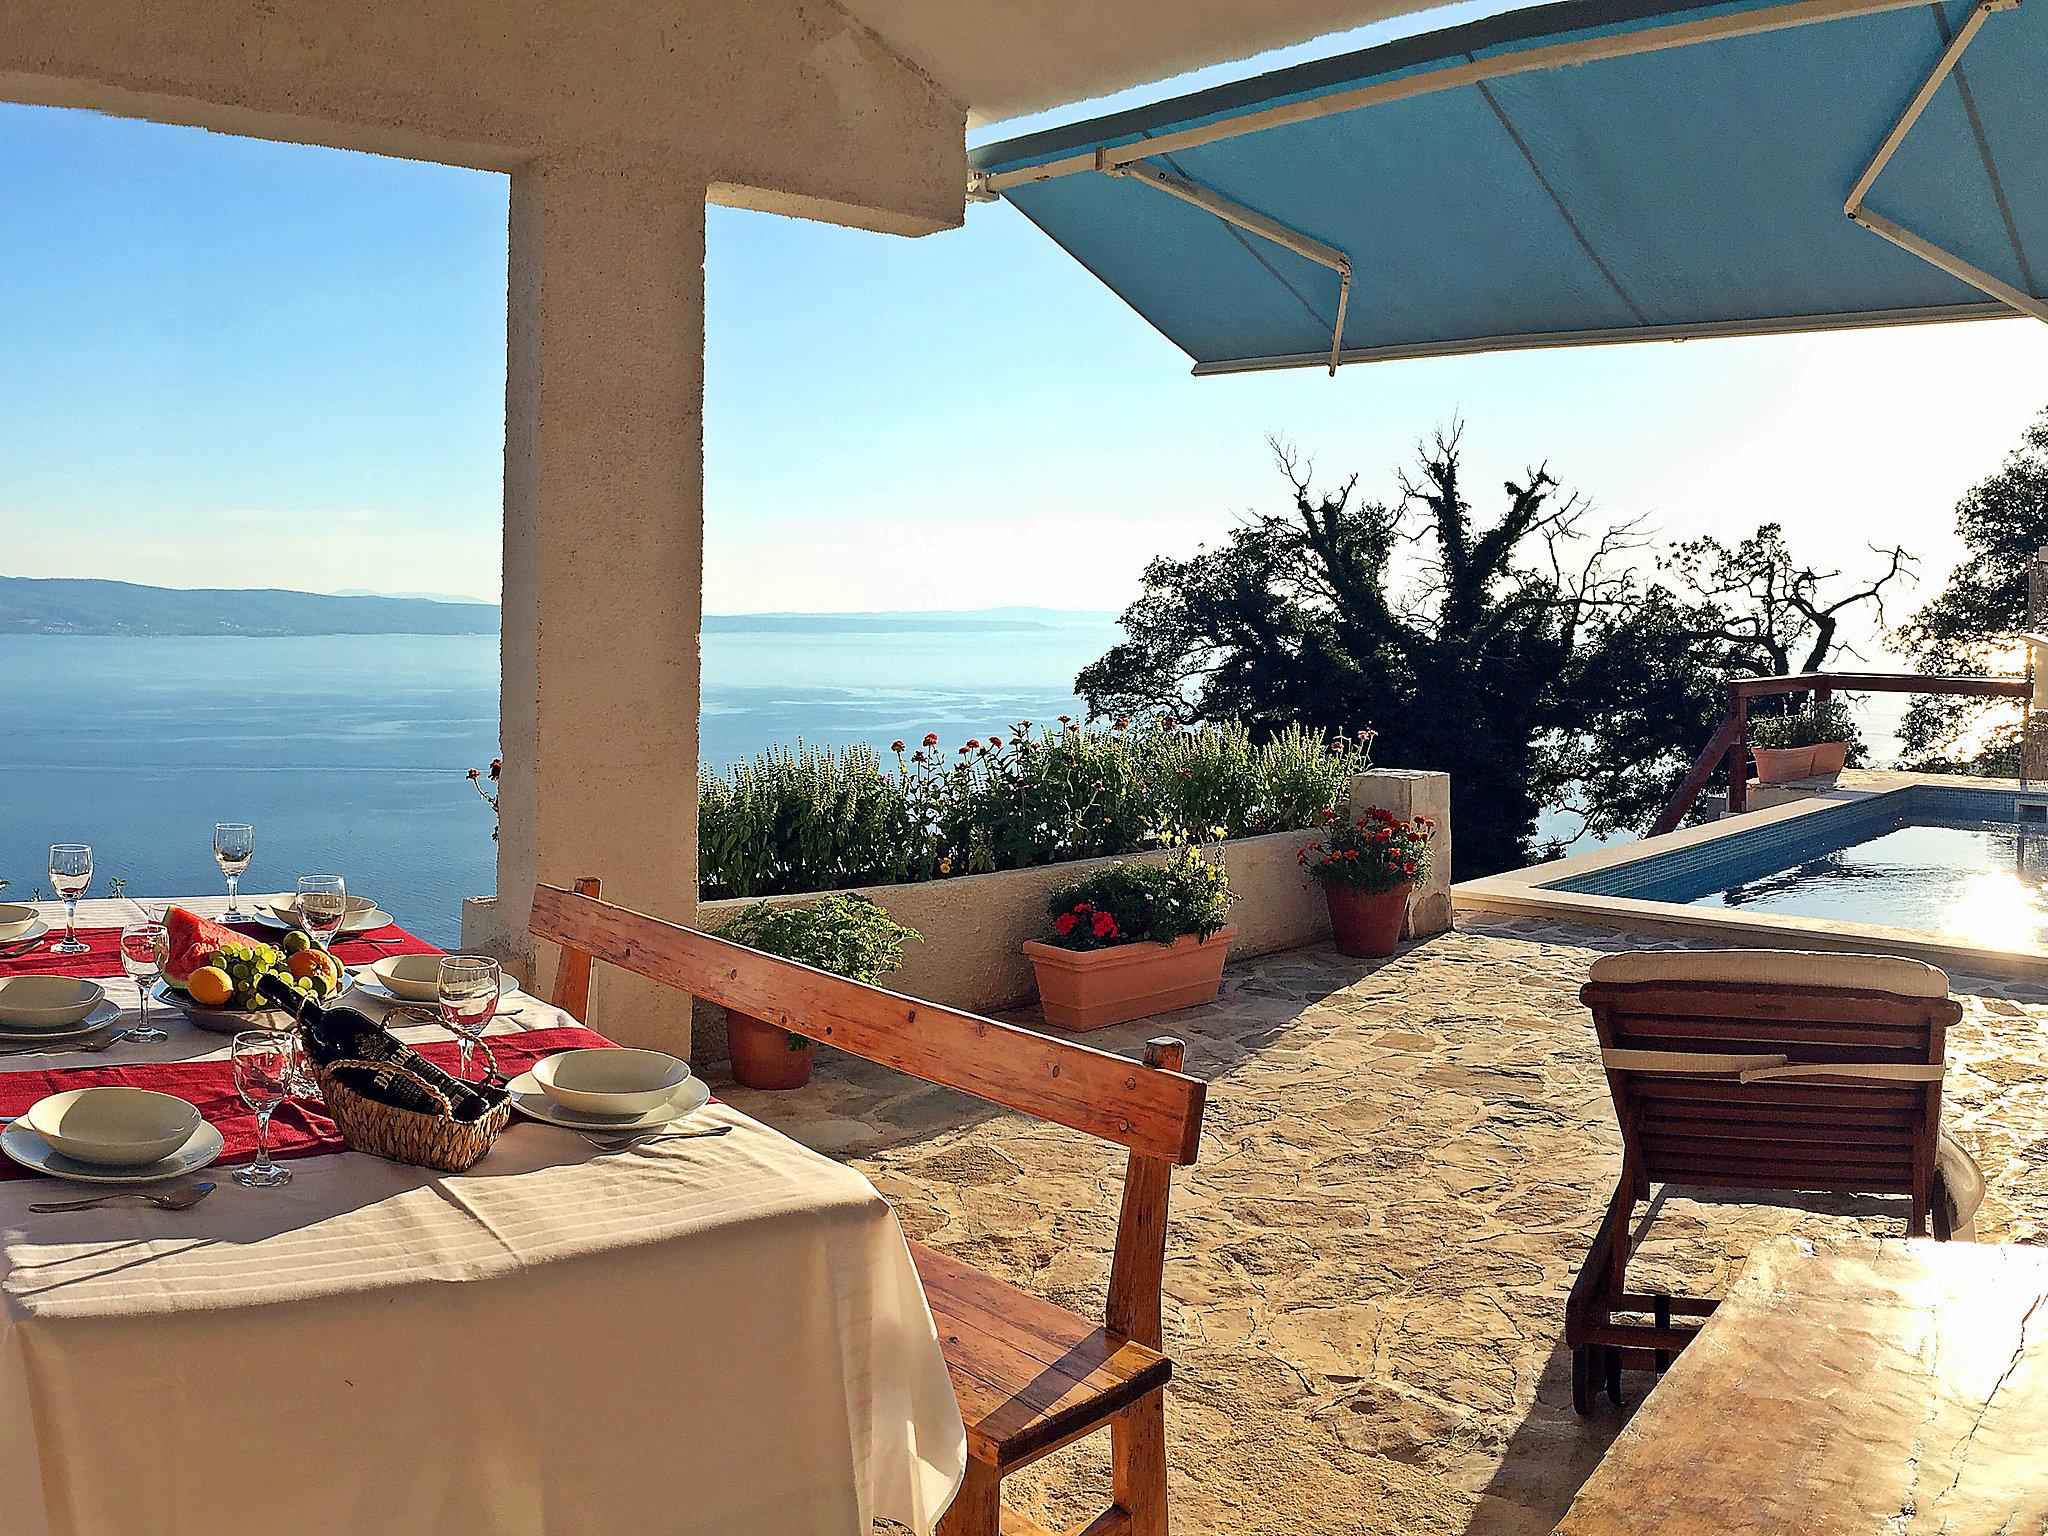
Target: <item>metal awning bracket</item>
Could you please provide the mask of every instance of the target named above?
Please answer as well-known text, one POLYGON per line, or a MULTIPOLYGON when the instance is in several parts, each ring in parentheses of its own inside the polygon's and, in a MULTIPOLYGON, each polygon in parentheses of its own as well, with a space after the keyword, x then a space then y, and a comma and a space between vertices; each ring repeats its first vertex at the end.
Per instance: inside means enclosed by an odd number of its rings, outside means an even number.
POLYGON ((1129 145, 1115 152, 1108 148, 1097 149, 1095 169, 1102 174, 1136 180, 1199 208, 1240 229, 1263 238, 1338 274, 1340 282, 1328 368, 1333 377, 1340 359, 1353 267, 1349 254, 1186 179, 1129 156, 1129 145))
POLYGON ((2021 0, 1979 0, 1912 96, 1849 191, 1843 213, 1853 222, 2018 311, 2048 322, 2048 301, 2019 289, 1865 206, 1869 191, 1942 86, 1959 65, 1963 54, 1993 13, 2016 9, 2021 0))

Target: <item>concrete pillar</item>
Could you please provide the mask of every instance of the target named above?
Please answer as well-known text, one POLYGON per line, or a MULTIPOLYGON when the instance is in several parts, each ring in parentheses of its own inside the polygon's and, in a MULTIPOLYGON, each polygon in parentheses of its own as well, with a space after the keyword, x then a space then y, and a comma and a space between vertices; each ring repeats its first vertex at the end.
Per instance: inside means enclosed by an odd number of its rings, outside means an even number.
MULTIPOLYGON (((2024 717, 2021 744, 2021 778, 2032 787, 2048 781, 2048 668, 2043 668, 2044 648, 2028 642, 2028 663, 2034 674, 2034 689, 2024 717)), ((2028 567, 2028 591, 2025 630, 2035 634, 2048 627, 2048 549, 2040 549, 2031 556, 2028 567)))
MULTIPOLYGON (((582 874, 601 878, 607 899, 679 922, 694 918, 702 549, 703 181, 670 162, 635 166, 545 157, 514 171, 510 206, 501 805, 498 880, 500 943, 521 948, 535 879, 565 886, 582 874)), ((689 999, 599 966, 591 1017, 612 1038, 688 1054, 689 999)))
POLYGON ((1368 808, 1379 808, 1403 820, 1424 816, 1437 823, 1429 879, 1412 893, 1404 936, 1415 939, 1451 930, 1452 837, 1450 775, 1441 771, 1373 769, 1352 776, 1349 797, 1350 814, 1356 818, 1368 808))

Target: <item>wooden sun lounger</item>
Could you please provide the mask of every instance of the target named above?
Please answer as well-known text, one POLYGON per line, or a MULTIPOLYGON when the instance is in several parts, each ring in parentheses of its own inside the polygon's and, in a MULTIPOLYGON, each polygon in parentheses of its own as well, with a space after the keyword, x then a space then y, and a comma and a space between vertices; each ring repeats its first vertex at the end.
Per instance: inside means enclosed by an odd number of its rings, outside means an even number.
POLYGON ((1185 1046, 1172 1038, 1149 1041, 1143 1063, 845 979, 602 902, 597 880, 584 879, 570 892, 543 885, 536 889, 530 932, 562 947, 553 1002, 581 1020, 587 1014, 591 961, 599 960, 931 1082, 1116 1143, 1129 1152, 1104 1317, 1099 1324, 917 1242, 910 1242, 967 1430, 969 1461, 965 1482, 938 1527, 939 1536, 1049 1536, 1035 1522, 1001 1505, 1000 1482, 1009 1473, 1099 1428, 1110 1429, 1114 1501, 1073 1536, 1168 1536, 1164 1390, 1173 1370, 1163 1340, 1162 1287, 1172 1168, 1196 1161, 1207 1085, 1180 1072, 1185 1046))
POLYGON ((1595 963, 1580 996, 1592 1012, 1623 1143, 1623 1162, 1615 1193, 1567 1302, 1566 1341, 1573 1353, 1573 1399, 1579 1413, 1590 1413, 1599 1386, 1618 1404, 1622 1368, 1663 1370, 1716 1306, 1712 1299, 1631 1291, 1626 1284, 1635 1203, 1660 1183, 1755 1192, 1903 1196, 1909 1234, 1945 1237, 1966 1226, 1982 1186, 1966 1153, 1939 1133, 1946 1030, 1961 1017, 1942 971, 1898 957, 1768 951, 1656 951, 1605 956, 1595 963))

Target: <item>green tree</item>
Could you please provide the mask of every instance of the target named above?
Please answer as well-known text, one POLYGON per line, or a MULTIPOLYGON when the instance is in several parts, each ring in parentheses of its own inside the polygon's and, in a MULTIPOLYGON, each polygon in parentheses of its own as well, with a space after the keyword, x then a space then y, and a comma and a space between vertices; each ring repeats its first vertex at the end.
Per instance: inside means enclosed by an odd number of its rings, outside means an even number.
POLYGON ((1799 564, 1774 524, 1733 545, 1694 539, 1641 571, 1644 543, 1635 524, 1602 525, 1541 466, 1503 486, 1504 504, 1491 519, 1476 515, 1464 493, 1457 431, 1438 435, 1389 501, 1362 500, 1355 476, 1329 492, 1313 490, 1309 469, 1276 444, 1293 503, 1286 512, 1251 516, 1216 547, 1149 564, 1140 597, 1122 616, 1127 639, 1080 673, 1075 686, 1095 711, 1125 713, 1149 709, 1244 723, 1261 736, 1297 723, 1322 732, 1374 725, 1381 762, 1451 771, 1459 869, 1477 875, 1530 861, 1543 808, 1570 808, 1594 835, 1640 828, 1653 818, 1718 720, 1727 676, 1817 666, 1841 649, 1844 623, 1857 608, 1875 605, 1908 563, 1903 551, 1884 551, 1885 567, 1868 582, 1843 591, 1840 574, 1799 564))
MULTIPOLYGON (((1942 591, 1901 627, 1897 639, 1922 671, 1976 675, 2017 670, 2008 636, 2027 627, 2028 564, 2033 553, 2048 546, 2048 410, 2043 410, 1999 469, 1964 494, 1956 509, 1956 531, 1969 553, 1954 569, 1942 591)), ((2020 722, 2012 702, 1931 696, 1914 701, 1901 725, 1902 760, 1919 771, 1969 772, 2011 777, 2017 771, 2020 722)))

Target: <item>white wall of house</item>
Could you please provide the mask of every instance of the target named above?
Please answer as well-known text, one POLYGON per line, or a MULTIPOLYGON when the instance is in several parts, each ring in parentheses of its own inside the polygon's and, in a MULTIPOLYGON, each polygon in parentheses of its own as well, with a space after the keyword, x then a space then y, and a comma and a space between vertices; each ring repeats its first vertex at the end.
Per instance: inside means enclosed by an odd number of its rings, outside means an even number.
MULTIPOLYGON (((0 33, 0 97, 510 172, 512 176, 504 547, 502 932, 522 935, 532 884, 596 873, 622 904, 681 920, 693 916, 702 549, 703 211, 707 199, 909 235, 959 224, 963 211, 965 106, 836 5, 790 1, 496 0, 488 6, 425 6, 388 0, 92 0, 92 4, 8 6, 0 33)), ((593 1008, 615 1034, 687 1050, 687 1003, 614 972, 601 978, 593 1008)))

